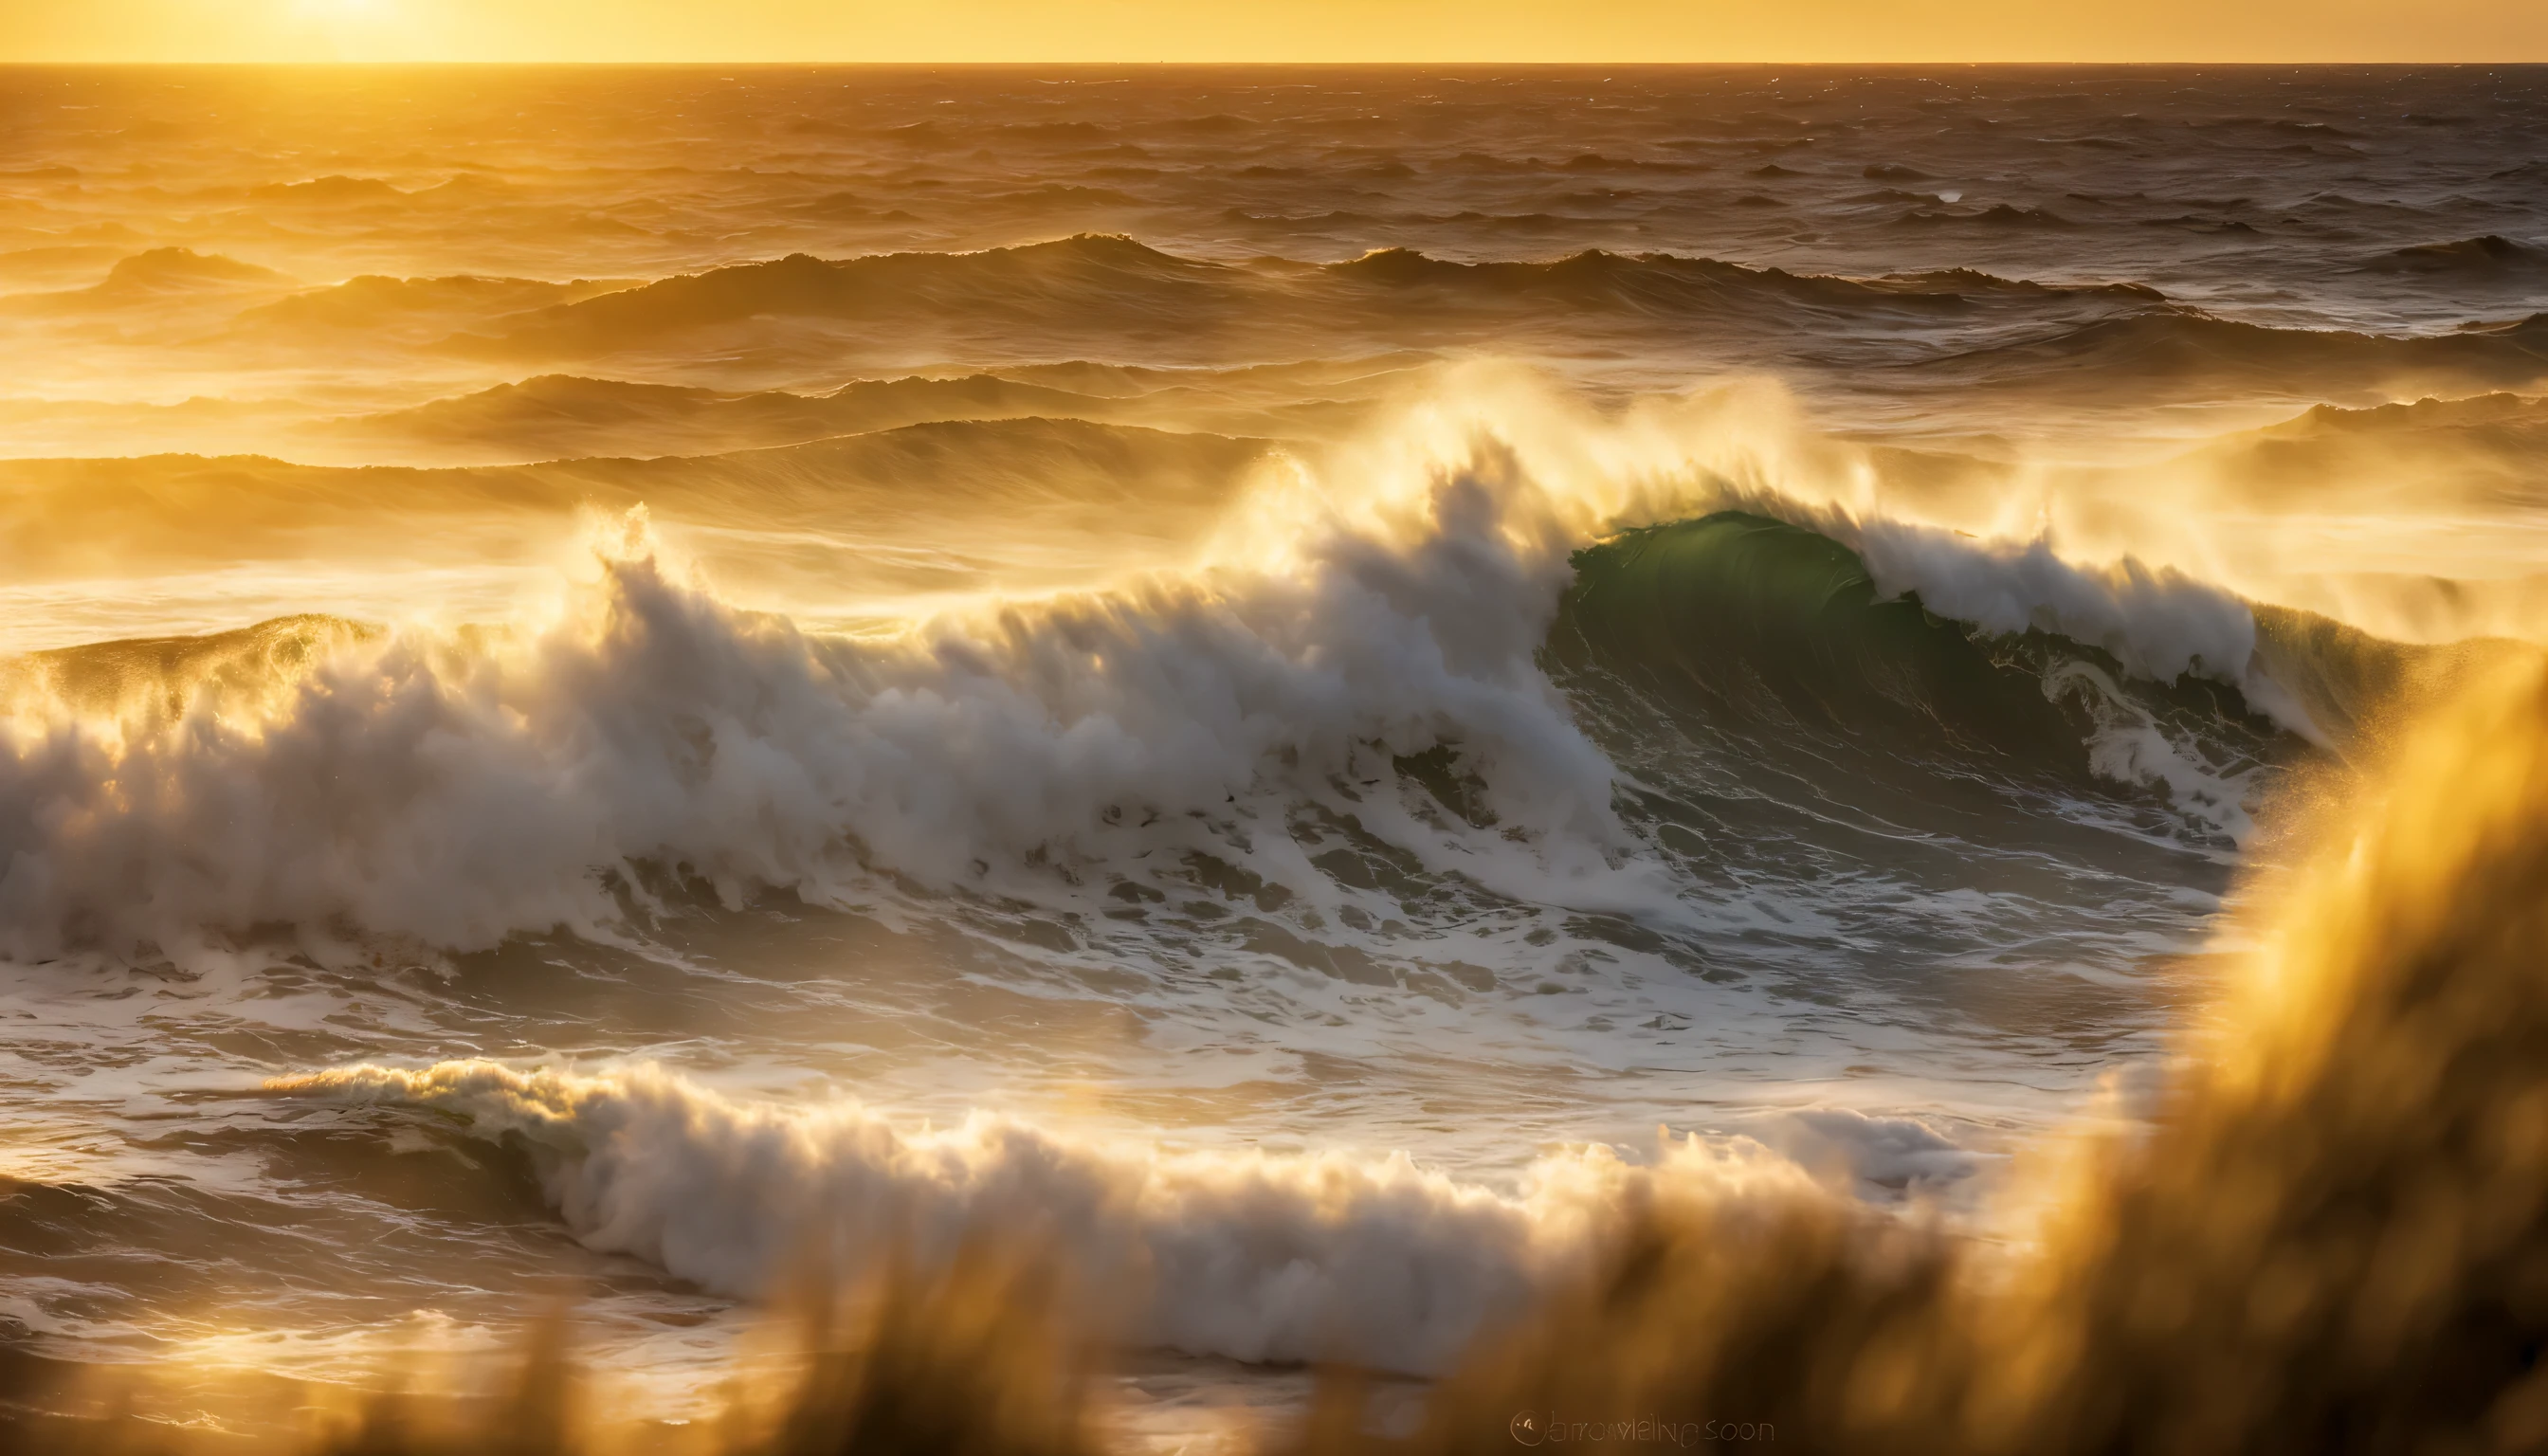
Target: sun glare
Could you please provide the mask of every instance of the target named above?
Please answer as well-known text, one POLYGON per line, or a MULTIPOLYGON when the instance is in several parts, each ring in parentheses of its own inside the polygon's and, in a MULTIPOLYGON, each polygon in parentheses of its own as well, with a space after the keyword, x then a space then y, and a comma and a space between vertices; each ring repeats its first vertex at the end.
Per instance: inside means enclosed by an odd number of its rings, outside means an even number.
POLYGON ((1974 0, 1906 7, 1862 0, 1808 0, 1769 7, 1669 0, 1625 0, 1558 12, 1523 0, 1286 0, 1280 4, 1217 7, 1148 0, 1058 6, 1044 0, 954 0, 928 5, 850 4, 808 0, 254 0, 219 6, 199 0, 84 0, 76 5, 0 4, 0 59, 23 61, 233 61, 358 59, 519 61, 1510 61, 2362 60, 2506 61, 2548 55, 2548 7, 2502 0, 2441 0, 2422 8, 2277 0, 2230 8, 2190 0, 2094 0, 2068 8, 1974 0))
POLYGON ((292 0, 294 40, 310 58, 345 61, 389 61, 427 58, 443 53, 447 47, 437 43, 447 40, 426 16, 415 14, 400 0, 292 0))

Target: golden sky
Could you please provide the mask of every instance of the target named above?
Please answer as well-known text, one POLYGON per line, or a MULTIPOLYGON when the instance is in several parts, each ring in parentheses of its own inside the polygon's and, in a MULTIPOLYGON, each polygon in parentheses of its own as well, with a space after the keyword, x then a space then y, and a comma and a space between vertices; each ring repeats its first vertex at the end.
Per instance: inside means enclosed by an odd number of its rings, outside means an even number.
POLYGON ((22 60, 943 60, 948 61, 1396 60, 1670 61, 1732 60, 2548 60, 2548 0, 0 0, 0 58, 22 60))

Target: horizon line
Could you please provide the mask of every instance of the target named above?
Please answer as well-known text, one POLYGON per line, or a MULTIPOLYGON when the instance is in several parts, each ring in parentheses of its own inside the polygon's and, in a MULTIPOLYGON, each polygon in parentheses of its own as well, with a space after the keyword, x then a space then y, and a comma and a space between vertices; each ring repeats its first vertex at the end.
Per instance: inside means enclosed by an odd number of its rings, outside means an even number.
POLYGON ((1620 69, 1650 71, 1715 68, 1875 69, 1933 66, 2113 68, 2189 67, 2333 69, 2548 68, 2548 53, 2538 57, 2472 59, 2236 59, 2202 57, 2115 58, 2043 57, 1833 59, 1591 59, 1537 60, 1491 58, 1337 59, 1333 58, 1003 59, 736 57, 672 59, 588 57, 234 57, 214 59, 119 58, 68 56, 0 57, 0 68, 37 66, 189 70, 289 67, 299 69, 432 67, 457 68, 584 67, 676 70, 722 67, 881 69, 917 67, 982 69, 1262 69, 1285 68, 1381 69, 1486 67, 1537 70, 1620 69))

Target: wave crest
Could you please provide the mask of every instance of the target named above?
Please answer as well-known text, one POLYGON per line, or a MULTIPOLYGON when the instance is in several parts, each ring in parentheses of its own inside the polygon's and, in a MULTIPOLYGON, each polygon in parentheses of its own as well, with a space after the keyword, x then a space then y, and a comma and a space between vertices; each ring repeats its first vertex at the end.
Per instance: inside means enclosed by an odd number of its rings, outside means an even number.
MULTIPOLYGON (((362 635, 246 673, 202 675, 151 717, 101 717, 34 684, 14 694, 0 770, 0 954, 27 960, 86 952, 207 963, 283 929, 300 954, 338 958, 372 938, 463 951, 553 928, 609 936, 666 871, 706 882, 730 905, 773 887, 827 905, 864 905, 895 883, 939 893, 1024 895, 1201 854, 1315 897, 1327 881, 1288 827, 1295 811, 1321 812, 1444 874, 1537 905, 1670 916, 1677 891, 1613 804, 1618 775, 1541 661, 1581 545, 1624 527, 1734 503, 1775 511, 1858 553, 1878 585, 1993 634, 2050 630, 2105 652, 2129 675, 2214 675, 2301 731, 2309 725, 2256 666, 2254 617, 2237 598, 2168 571, 2065 564, 2043 542, 1977 541, 1844 506, 1770 436, 1632 420, 1601 425, 1491 391, 1418 411, 1369 449, 1270 473, 1198 565, 1091 592, 939 617, 884 638, 826 637, 724 603, 663 556, 643 522, 623 521, 546 624, 362 635), (1398 791, 1447 765, 1458 784, 1398 791)), ((2121 777, 2149 777, 2147 755, 2106 753, 2121 777)))
POLYGON ((476 1137, 522 1138, 568 1228, 591 1248, 631 1254, 726 1294, 758 1297, 795 1260, 868 1269, 900 1248, 943 1259, 968 1234, 1052 1241, 1095 1291, 1138 1287, 1129 1333, 1143 1343, 1250 1361, 1346 1360, 1378 1368, 1438 1373, 1491 1319, 1517 1311, 1550 1276, 1592 1255, 1594 1231, 1660 1190, 1718 1198, 1815 1193, 1802 1171, 1754 1144, 1675 1143, 1655 1166, 1630 1165, 1597 1146, 1540 1158, 1511 1197, 1419 1169, 1402 1155, 1379 1160, 1111 1148, 982 1113, 948 1131, 902 1132, 856 1103, 794 1109, 737 1103, 648 1064, 593 1075, 456 1060, 414 1070, 363 1065, 273 1080, 282 1094, 421 1105, 462 1115, 476 1137))

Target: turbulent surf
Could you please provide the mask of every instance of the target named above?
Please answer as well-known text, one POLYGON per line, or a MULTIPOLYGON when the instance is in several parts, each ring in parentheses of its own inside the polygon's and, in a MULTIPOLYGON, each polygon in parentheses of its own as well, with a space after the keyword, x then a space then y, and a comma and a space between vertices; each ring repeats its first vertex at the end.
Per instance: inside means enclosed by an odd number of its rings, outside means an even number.
MULTIPOLYGON (((800 1272, 941 1265, 983 1238, 1030 1240, 1102 1310, 1138 1444, 1196 1441, 1229 1409, 1292 1402, 1302 1361, 1439 1378, 1485 1333, 1610 1258, 1618 1222, 1689 1194, 1771 1190, 2015 1238, 2018 1156, 2084 1116, 2135 1125, 2180 1019, 2245 942, 2231 906, 2428 700, 2531 658, 2548 630, 2540 443, 2548 428, 2548 92, 2537 72, 992 71, 605 69, 380 72, 29 70, 13 75, 0 233, 0 1336, 34 1356, 363 1384, 404 1358, 495 1348, 568 1290, 636 1413, 686 1420, 800 1272)), ((182 1382, 154 1395, 172 1423, 254 1421, 182 1382)))

